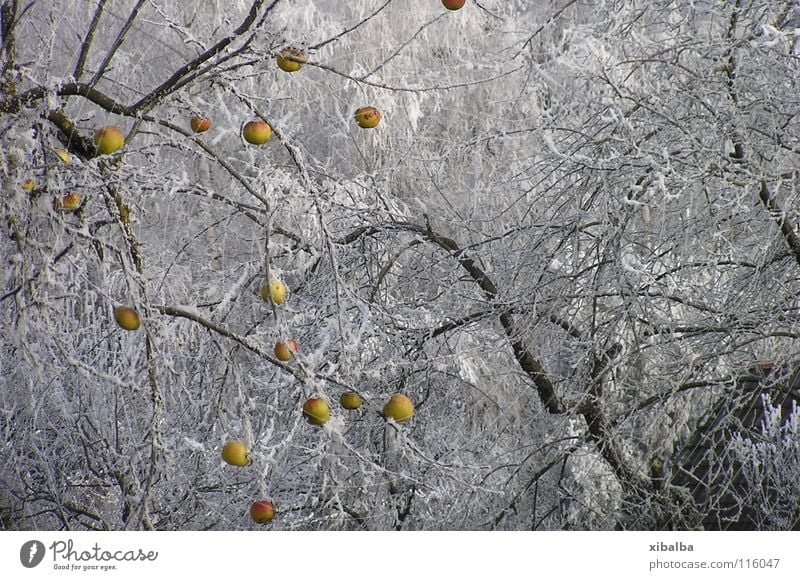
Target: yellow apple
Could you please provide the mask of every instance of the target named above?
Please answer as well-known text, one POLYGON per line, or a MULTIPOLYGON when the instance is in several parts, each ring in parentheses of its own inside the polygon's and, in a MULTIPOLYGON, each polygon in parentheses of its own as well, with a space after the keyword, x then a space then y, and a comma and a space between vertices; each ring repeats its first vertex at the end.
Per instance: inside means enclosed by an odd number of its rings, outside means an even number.
POLYGON ((362 406, 362 400, 360 396, 356 393, 352 391, 347 391, 342 394, 340 398, 340 403, 343 408, 349 410, 356 410, 362 406))
POLYGON ((250 515, 254 522, 261 524, 265 524, 271 521, 275 516, 276 511, 273 502, 266 500, 260 500, 252 503, 250 507, 250 515))
POLYGON ((34 190, 36 186, 36 181, 33 179, 28 179, 21 183, 22 188, 26 191, 30 192, 34 190))
POLYGON ((115 320, 119 326, 126 330, 132 331, 137 330, 140 326, 140 319, 136 310, 132 308, 123 306, 119 306, 115 308, 114 314, 115 320))
POLYGON ((449 10, 457 10, 461 8, 465 5, 465 0, 442 0, 442 5, 449 10))
POLYGON ((233 466, 242 467, 249 465, 251 462, 246 446, 241 441, 235 440, 229 440, 224 445, 221 454, 223 460, 227 463, 233 466))
POLYGON ((268 302, 271 301, 277 304, 283 304, 285 301, 287 293, 287 289, 284 283, 279 280, 273 280, 268 283, 263 285, 260 293, 263 300, 268 302))
POLYGON ((299 344, 295 339, 291 339, 286 342, 277 342, 274 347, 274 353, 277 359, 284 362, 289 361, 299 349, 299 344))
POLYGON ((409 420, 413 416, 414 410, 414 406, 411 400, 406 395, 400 394, 394 394, 385 405, 383 409, 383 415, 387 418, 391 418, 398 422, 403 422, 409 420))
POLYGON ((201 133, 207 131, 211 126, 211 120, 209 117, 193 116, 190 121, 190 126, 192 130, 196 133, 201 133))
POLYGON ((94 143, 98 154, 103 155, 111 154, 117 151, 123 147, 125 143, 123 134, 120 129, 114 126, 106 126, 96 131, 94 137, 94 143))
POLYGON ((55 150, 56 155, 65 163, 70 163, 71 161, 71 156, 68 151, 67 151, 63 149, 59 149, 55 150))
POLYGON ((323 399, 314 397, 307 400, 303 406, 303 415, 310 424, 315 425, 322 425, 328 421, 330 417, 330 409, 327 402, 323 399))
POLYGON ((81 202, 81 198, 77 192, 71 192, 65 196, 62 201, 63 208, 66 210, 71 210, 76 209, 80 206, 81 202))
POLYGON ((280 69, 286 72, 295 72, 301 69, 305 60, 305 56, 302 51, 296 48, 289 47, 282 50, 280 54, 276 59, 277 65, 280 69))
POLYGON ((270 139, 272 132, 271 128, 268 123, 267 123, 262 120, 254 120, 245 124, 243 128, 242 135, 245 141, 251 144, 258 145, 264 144, 270 139))
POLYGON ((56 197, 54 199, 54 209, 64 211, 71 211, 77 209, 81 203, 81 198, 77 192, 71 192, 62 198, 56 197))
POLYGON ((357 124, 362 128, 374 128, 381 122, 381 113, 374 107, 368 106, 366 107, 362 107, 356 110, 354 114, 354 118, 357 124))

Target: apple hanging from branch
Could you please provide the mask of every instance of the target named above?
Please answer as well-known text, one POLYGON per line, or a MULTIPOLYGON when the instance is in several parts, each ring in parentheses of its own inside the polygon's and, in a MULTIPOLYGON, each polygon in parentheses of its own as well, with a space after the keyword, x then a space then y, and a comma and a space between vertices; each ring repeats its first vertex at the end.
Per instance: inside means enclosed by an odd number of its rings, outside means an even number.
POLYGON ((354 118, 359 127, 367 129, 376 127, 381 122, 381 114, 378 109, 372 106, 365 106, 357 109, 354 114, 354 118))
POLYGON ((254 120, 246 123, 243 128, 242 133, 243 139, 248 143, 255 145, 261 145, 267 142, 271 138, 272 130, 269 124, 262 120, 254 120))
POLYGON ((276 304, 279 305, 284 303, 287 295, 287 287, 281 280, 272 280, 262 286, 260 293, 262 299, 267 302, 271 301, 276 304))
POLYGON ((449 10, 453 11, 458 10, 465 5, 466 0, 442 0, 443 6, 449 10))
POLYGON ((383 408, 383 413, 384 417, 393 419, 397 422, 404 422, 410 420, 414 413, 414 405, 410 398, 403 394, 397 394, 393 395, 383 408))
POLYGON ((233 466, 242 467, 249 465, 251 462, 247 448, 241 441, 235 440, 229 440, 224 445, 221 454, 223 460, 227 463, 233 466))
POLYGON ((297 353, 299 349, 299 343, 294 339, 290 339, 284 343, 285 342, 277 342, 274 347, 274 354, 277 359, 281 361, 286 362, 292 359, 295 353, 297 353))
POLYGON ((114 318, 118 325, 122 328, 129 331, 134 331, 140 328, 140 318, 138 313, 134 308, 123 306, 117 306, 114 311, 114 318))
POLYGON ((252 503, 250 507, 250 515, 253 521, 260 524, 265 524, 271 521, 275 517, 276 511, 274 504, 270 501, 266 500, 259 500, 252 503))
POLYGON ((73 211, 79 209, 81 202, 81 198, 77 192, 71 192, 62 198, 55 196, 53 203, 54 209, 58 211, 73 211))
POLYGON ((321 426, 329 420, 330 416, 330 409, 328 403, 324 399, 317 397, 313 397, 306 401, 303 406, 303 415, 310 424, 321 426))
POLYGON ((286 72, 295 72, 301 69, 306 59, 304 53, 299 49, 291 47, 287 47, 281 51, 276 60, 278 68, 286 72))
POLYGON ((353 391, 345 391, 340 397, 340 403, 343 408, 347 410, 356 410, 361 407, 363 402, 361 397, 357 393, 353 391))
POLYGON ((94 143, 98 154, 103 155, 111 154, 117 151, 123 147, 125 143, 124 136, 120 129, 115 126, 106 126, 95 131, 94 139, 94 143))
POLYGON ((212 123, 210 118, 206 116, 193 116, 190 121, 190 126, 192 130, 196 133, 201 133, 206 131, 210 129, 212 123))

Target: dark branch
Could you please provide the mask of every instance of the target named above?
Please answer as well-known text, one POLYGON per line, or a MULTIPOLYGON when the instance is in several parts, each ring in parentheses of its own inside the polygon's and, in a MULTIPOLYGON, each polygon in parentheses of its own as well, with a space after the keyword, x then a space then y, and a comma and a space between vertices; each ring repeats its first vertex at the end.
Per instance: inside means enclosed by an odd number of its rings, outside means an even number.
MULTIPOLYGON (((221 52, 237 39, 248 31, 256 20, 264 0, 254 0, 244 21, 234 31, 199 55, 176 70, 171 76, 155 89, 134 104, 131 108, 136 111, 149 108, 172 90, 181 80, 185 76, 198 68, 221 52)), ((279 0, 275 0, 267 10, 267 12, 277 4, 279 0)))
POLYGON ((787 245, 800 267, 800 240, 791 225, 786 218, 785 213, 779 204, 770 194, 769 190, 765 181, 762 181, 760 186, 759 197, 763 205, 770 213, 778 226, 787 245))

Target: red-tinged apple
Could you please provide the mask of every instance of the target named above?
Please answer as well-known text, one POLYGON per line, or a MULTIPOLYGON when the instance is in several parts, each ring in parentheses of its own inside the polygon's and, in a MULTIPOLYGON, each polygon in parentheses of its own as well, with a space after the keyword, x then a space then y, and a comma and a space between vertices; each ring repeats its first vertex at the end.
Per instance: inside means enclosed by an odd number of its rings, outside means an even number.
POLYGON ((361 407, 363 402, 360 396, 356 393, 352 391, 348 391, 343 393, 340 397, 340 403, 343 408, 347 410, 355 410, 361 407))
POLYGON ((103 155, 111 154, 117 151, 123 147, 125 143, 124 136, 120 129, 114 126, 106 126, 96 131, 94 137, 94 143, 98 154, 103 155))
POLYGON ((381 122, 381 114, 376 107, 368 106, 366 107, 362 107, 356 110, 354 114, 354 118, 357 124, 362 128, 374 128, 381 122))
POLYGON ((442 0, 443 6, 449 10, 457 10, 461 8, 465 5, 466 0, 442 0))
POLYGON ((229 440, 224 445, 221 454, 223 460, 227 463, 233 466, 242 467, 249 465, 251 462, 247 448, 241 441, 235 440, 229 440))
POLYGON ((260 294, 263 300, 268 302, 271 301, 278 305, 284 303, 287 295, 287 289, 284 283, 279 280, 273 280, 262 286, 260 294))
POLYGON ((190 126, 192 130, 196 133, 201 133, 206 131, 210 129, 212 123, 210 117, 200 116, 193 116, 190 121, 190 126))
POLYGON ((242 135, 245 141, 254 145, 260 145, 265 143, 270 139, 272 132, 270 125, 262 120, 253 120, 245 124, 242 131, 242 135))
POLYGON ((133 308, 122 306, 115 307, 114 314, 115 320, 120 327, 129 331, 134 331, 140 328, 140 319, 137 311, 133 308))
POLYGON ((383 409, 383 415, 388 418, 392 418, 397 422, 403 422, 412 418, 414 411, 414 406, 412 401, 404 394, 394 394, 385 405, 383 409))
POLYGON ((274 504, 270 501, 266 500, 260 500, 252 503, 250 507, 250 515, 254 522, 261 524, 265 524, 271 521, 275 517, 276 511, 274 504))
POLYGON ((310 424, 315 425, 322 425, 328 421, 330 417, 330 409, 327 402, 324 399, 315 397, 307 400, 303 406, 303 415, 310 424))
POLYGON ((295 339, 291 339, 286 342, 277 342, 274 347, 274 354, 277 359, 284 362, 291 360, 294 355, 299 349, 299 344, 295 339))
POLYGON ((305 60, 305 55, 300 49, 289 47, 282 50, 276 60, 278 68, 286 72, 295 72, 301 69, 305 60))

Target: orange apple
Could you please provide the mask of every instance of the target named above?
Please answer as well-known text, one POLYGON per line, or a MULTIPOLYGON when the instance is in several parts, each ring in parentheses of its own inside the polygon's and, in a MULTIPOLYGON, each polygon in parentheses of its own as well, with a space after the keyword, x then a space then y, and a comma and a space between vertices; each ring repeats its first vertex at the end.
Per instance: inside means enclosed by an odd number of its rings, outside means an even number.
POLYGON ((282 50, 280 54, 276 59, 277 65, 280 69, 286 72, 295 72, 301 69, 305 60, 305 56, 301 50, 293 47, 289 47, 282 50))
POLYGON ((137 330, 140 326, 140 319, 137 311, 133 308, 122 306, 115 307, 114 314, 115 320, 119 326, 126 330, 133 331, 137 330))
POLYGON ((354 118, 357 124, 362 128, 374 128, 381 122, 381 113, 374 107, 368 106, 366 107, 362 107, 356 110, 354 114, 354 118))
POLYGON ((250 507, 250 515, 254 522, 261 524, 265 524, 271 521, 275 516, 276 511, 273 502, 266 500, 259 500, 252 503, 250 507))
POLYGON ((251 462, 246 446, 241 441, 235 440, 230 440, 225 443, 222 450, 221 455, 225 462, 233 466, 242 467, 249 465, 251 462))
POLYGON ((465 5, 465 0, 442 0, 442 5, 449 10, 457 10, 461 8, 465 5))
POLYGON ((201 133, 207 131, 211 126, 211 119, 208 117, 202 116, 193 116, 190 121, 190 126, 192 130, 196 133, 201 133))
POLYGON ((310 424, 315 425, 322 425, 328 421, 330 417, 330 409, 327 402, 323 399, 314 397, 307 400, 303 406, 303 415, 310 424))
POLYGON ((343 408, 349 410, 355 410, 361 407, 363 402, 360 396, 356 393, 352 391, 347 391, 342 394, 340 398, 340 403, 343 408))
POLYGON ((386 404, 383 409, 383 415, 387 418, 391 418, 398 422, 403 422, 412 418, 414 411, 414 406, 412 401, 404 394, 394 394, 386 404))
POLYGON ((94 143, 98 154, 103 155, 111 154, 117 151, 123 147, 125 143, 124 136, 120 129, 114 126, 106 126, 96 131, 94 137, 94 143))
POLYGON ((75 210, 81 205, 81 199, 78 193, 72 192, 62 198, 56 197, 54 199, 54 209, 62 211, 70 211, 75 210))
POLYGON ((284 362, 291 360, 293 356, 299 349, 299 344, 295 339, 291 339, 286 342, 277 342, 274 347, 274 354, 277 359, 284 362))
POLYGON ((258 145, 264 144, 271 138, 272 130, 268 123, 267 123, 262 120, 253 120, 245 124, 243 128, 242 135, 245 141, 251 144, 258 145))
POLYGON ((284 283, 279 280, 273 280, 262 286, 260 294, 263 300, 268 302, 271 301, 277 304, 283 304, 285 301, 287 293, 287 289, 284 283))
POLYGON ((81 202, 81 198, 77 192, 71 192, 65 196, 62 201, 63 208, 66 210, 71 210, 76 209, 80 206, 81 202))

